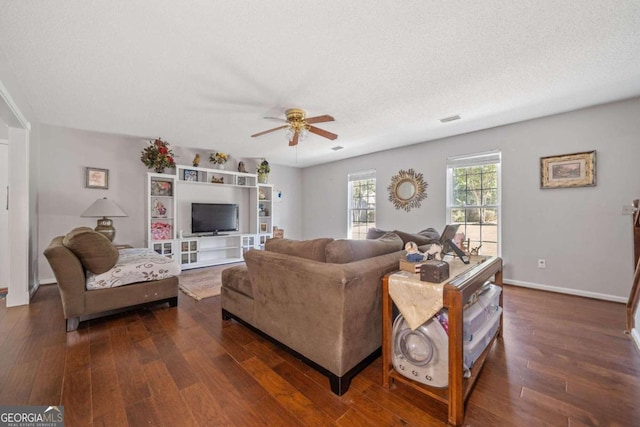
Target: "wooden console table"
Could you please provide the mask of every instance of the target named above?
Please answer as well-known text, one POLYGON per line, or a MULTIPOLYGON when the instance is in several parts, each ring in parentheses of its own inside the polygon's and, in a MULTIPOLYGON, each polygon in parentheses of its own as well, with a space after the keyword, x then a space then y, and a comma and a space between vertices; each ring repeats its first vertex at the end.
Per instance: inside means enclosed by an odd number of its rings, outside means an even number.
MULTIPOLYGON (((397 381, 408 385, 448 406, 448 423, 455 425, 461 425, 464 418, 464 405, 478 376, 487 355, 495 340, 502 332, 502 316, 500 320, 500 326, 496 335, 473 365, 470 378, 463 378, 463 308, 467 300, 488 280, 493 279, 494 284, 502 286, 502 259, 498 257, 487 257, 481 264, 477 263, 485 257, 476 257, 471 258, 471 263, 468 270, 461 274, 450 279, 444 286, 443 300, 444 308, 448 308, 449 336, 448 355, 449 367, 448 378, 449 387, 440 389, 428 386, 401 375, 393 368, 392 359, 392 344, 393 302, 389 294, 388 274, 383 278, 382 297, 382 311, 383 330, 382 345, 383 367, 383 387, 390 388, 391 381, 397 381)), ((502 307, 503 301, 501 292, 499 303, 502 307)), ((452 263, 461 261, 455 259, 452 263)))

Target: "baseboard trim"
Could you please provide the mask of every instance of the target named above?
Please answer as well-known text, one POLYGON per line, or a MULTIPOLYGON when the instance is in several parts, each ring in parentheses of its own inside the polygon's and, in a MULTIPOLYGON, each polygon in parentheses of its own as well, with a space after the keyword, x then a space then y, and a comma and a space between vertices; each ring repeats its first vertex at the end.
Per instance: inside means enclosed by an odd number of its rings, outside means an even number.
POLYGON ((616 302, 627 303, 628 298, 617 296, 593 292, 584 291, 568 288, 558 287, 510 279, 504 279, 503 282, 508 285, 512 285, 529 288, 552 292, 572 295, 616 302))
POLYGON ((39 284, 42 285, 48 285, 57 283, 56 279, 54 278, 49 278, 45 279, 39 280, 39 284))

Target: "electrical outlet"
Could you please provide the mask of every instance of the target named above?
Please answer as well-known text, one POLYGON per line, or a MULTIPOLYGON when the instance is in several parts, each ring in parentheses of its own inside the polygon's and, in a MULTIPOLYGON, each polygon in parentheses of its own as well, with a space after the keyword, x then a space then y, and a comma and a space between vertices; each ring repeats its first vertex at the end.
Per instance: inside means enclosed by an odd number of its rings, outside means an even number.
POLYGON ((545 269, 546 267, 546 263, 545 259, 538 259, 538 268, 545 269))

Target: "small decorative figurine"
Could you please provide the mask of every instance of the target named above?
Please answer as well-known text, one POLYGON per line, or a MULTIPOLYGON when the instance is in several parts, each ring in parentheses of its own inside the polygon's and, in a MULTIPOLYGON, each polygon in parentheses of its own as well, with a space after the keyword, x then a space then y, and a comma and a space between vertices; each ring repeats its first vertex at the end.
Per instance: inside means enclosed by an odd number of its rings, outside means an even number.
POLYGON ((418 262, 422 261, 426 259, 424 255, 419 251, 417 246, 416 243, 411 241, 412 242, 407 242, 405 246, 405 250, 407 251, 406 257, 407 261, 414 262, 418 262))
POLYGON ((470 255, 479 255, 479 251, 482 246, 482 244, 478 245, 480 246, 475 247, 470 250, 470 255))
POLYGON ((245 168, 244 162, 242 161, 241 160, 238 164, 238 172, 246 173, 247 172, 245 168))
POLYGON ((162 202, 156 199, 154 202, 153 207, 153 211, 152 215, 153 217, 162 218, 166 217, 166 208, 162 202))
POLYGON ((427 259, 437 259, 441 261, 443 260, 442 247, 441 245, 437 243, 433 243, 425 253, 427 257, 427 259))
POLYGON ((193 165, 194 167, 198 167, 200 162, 200 155, 198 154, 196 154, 193 160, 193 165))

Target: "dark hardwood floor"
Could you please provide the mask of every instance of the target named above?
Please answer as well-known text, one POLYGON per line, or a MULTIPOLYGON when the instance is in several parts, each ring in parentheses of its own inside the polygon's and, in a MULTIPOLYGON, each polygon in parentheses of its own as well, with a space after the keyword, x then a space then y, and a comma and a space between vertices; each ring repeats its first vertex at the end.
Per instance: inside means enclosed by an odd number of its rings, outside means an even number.
MULTIPOLYGON (((446 408, 400 384, 387 391, 381 385, 381 359, 377 360, 354 379, 349 391, 340 398, 330 393, 328 379, 234 321, 221 321, 219 296, 198 302, 180 293, 178 308, 161 307, 122 314, 81 324, 78 332, 66 333, 57 286, 41 286, 30 306, 0 309, 0 405, 64 405, 66 426, 327 426, 446 425, 446 408)), ((624 331, 626 307, 622 304, 505 286, 504 336, 495 343, 467 405, 465 425, 484 426, 640 426, 640 354, 624 331)))

